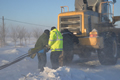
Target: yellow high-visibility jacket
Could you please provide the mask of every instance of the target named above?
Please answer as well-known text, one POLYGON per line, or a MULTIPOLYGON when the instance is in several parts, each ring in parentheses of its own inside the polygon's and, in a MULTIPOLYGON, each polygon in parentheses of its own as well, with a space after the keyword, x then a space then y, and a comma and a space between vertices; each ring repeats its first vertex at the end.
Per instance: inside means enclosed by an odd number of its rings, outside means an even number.
POLYGON ((48 45, 49 45, 51 50, 54 51, 62 51, 63 49, 63 37, 60 32, 56 29, 53 29, 50 33, 50 35, 48 45))

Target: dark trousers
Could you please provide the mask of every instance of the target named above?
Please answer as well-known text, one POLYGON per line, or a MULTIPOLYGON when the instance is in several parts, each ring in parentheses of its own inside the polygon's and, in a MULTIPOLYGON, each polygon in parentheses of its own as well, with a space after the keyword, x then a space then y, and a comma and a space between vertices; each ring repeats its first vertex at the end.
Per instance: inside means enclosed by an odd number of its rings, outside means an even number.
POLYGON ((65 50, 64 52, 63 50, 64 58, 64 65, 68 65, 72 62, 73 58, 73 50, 65 50))
POLYGON ((60 65, 59 58, 62 53, 62 51, 53 51, 52 53, 51 51, 50 60, 51 58, 52 69, 57 69, 59 66, 60 65))
POLYGON ((72 62, 73 56, 73 50, 63 50, 61 55, 60 56, 60 66, 63 66, 68 65, 72 62))
POLYGON ((46 53, 37 53, 38 59, 38 69, 44 70, 44 68, 46 65, 47 60, 46 59, 46 53))

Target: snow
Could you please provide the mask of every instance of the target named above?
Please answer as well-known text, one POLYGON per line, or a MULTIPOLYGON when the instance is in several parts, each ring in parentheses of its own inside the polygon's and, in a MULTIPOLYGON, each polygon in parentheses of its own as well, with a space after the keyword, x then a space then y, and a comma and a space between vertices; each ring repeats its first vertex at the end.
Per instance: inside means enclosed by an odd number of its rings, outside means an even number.
POLYGON ((78 80, 90 80, 87 76, 83 71, 78 71, 77 69, 73 69, 66 67, 59 67, 58 69, 54 70, 47 67, 46 66, 44 72, 39 72, 41 73, 37 74, 28 73, 26 77, 20 78, 19 80, 24 80, 26 78, 26 80, 38 80, 38 78, 44 80, 75 80, 73 79, 78 80))
MULTIPOLYGON (((120 60, 117 61, 119 62, 115 65, 104 66, 100 64, 96 55, 97 54, 92 55, 92 57, 88 59, 81 59, 76 55, 74 55, 74 58, 72 64, 68 66, 59 67, 59 68, 55 70, 56 69, 51 69, 50 54, 50 50, 47 54, 47 62, 46 67, 43 68, 46 69, 42 72, 39 72, 37 68, 38 67, 38 63, 37 56, 33 59, 27 57, 19 62, 16 63, 8 67, 1 70, 0 71, 0 80, 120 80, 120 75, 119 77, 120 71, 120 60)), ((32 39, 34 41, 30 42, 33 44, 29 44, 26 46, 19 46, 14 47, 14 43, 9 41, 8 40, 9 44, 8 45, 0 48, 0 66, 12 61, 18 57, 24 54, 26 54, 29 49, 30 48, 34 47, 34 44, 36 40, 32 39)))

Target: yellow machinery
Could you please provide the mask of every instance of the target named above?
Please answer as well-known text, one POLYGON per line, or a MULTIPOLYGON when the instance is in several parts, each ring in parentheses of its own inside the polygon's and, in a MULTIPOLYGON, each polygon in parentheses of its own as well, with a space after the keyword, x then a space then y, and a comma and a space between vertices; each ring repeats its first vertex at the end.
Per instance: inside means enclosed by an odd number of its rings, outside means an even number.
POLYGON ((61 12, 58 16, 58 23, 57 27, 59 31, 61 31, 65 29, 67 29, 70 31, 79 38, 79 44, 75 45, 74 48, 74 54, 78 54, 81 57, 90 57, 92 51, 93 52, 98 52, 98 56, 99 60, 102 65, 111 64, 116 64, 118 56, 118 49, 120 41, 119 39, 120 29, 116 29, 114 23, 119 20, 120 20, 120 16, 114 16, 114 2, 115 4, 116 0, 111 1, 105 0, 75 0, 75 11, 71 11, 70 13, 68 6, 61 6, 61 12), (64 7, 67 7, 68 11, 65 12, 64 7), (111 11, 111 6, 113 6, 112 10, 111 11))

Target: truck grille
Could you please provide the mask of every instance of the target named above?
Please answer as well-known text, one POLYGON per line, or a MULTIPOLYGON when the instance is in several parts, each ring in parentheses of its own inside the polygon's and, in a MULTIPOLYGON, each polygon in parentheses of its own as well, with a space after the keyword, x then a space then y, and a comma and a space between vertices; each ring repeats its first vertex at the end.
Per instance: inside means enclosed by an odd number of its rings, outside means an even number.
POLYGON ((75 16, 70 16, 60 17, 60 24, 61 32, 63 29, 67 29, 72 32, 77 32, 77 33, 81 32, 81 16, 79 15, 75 16))

